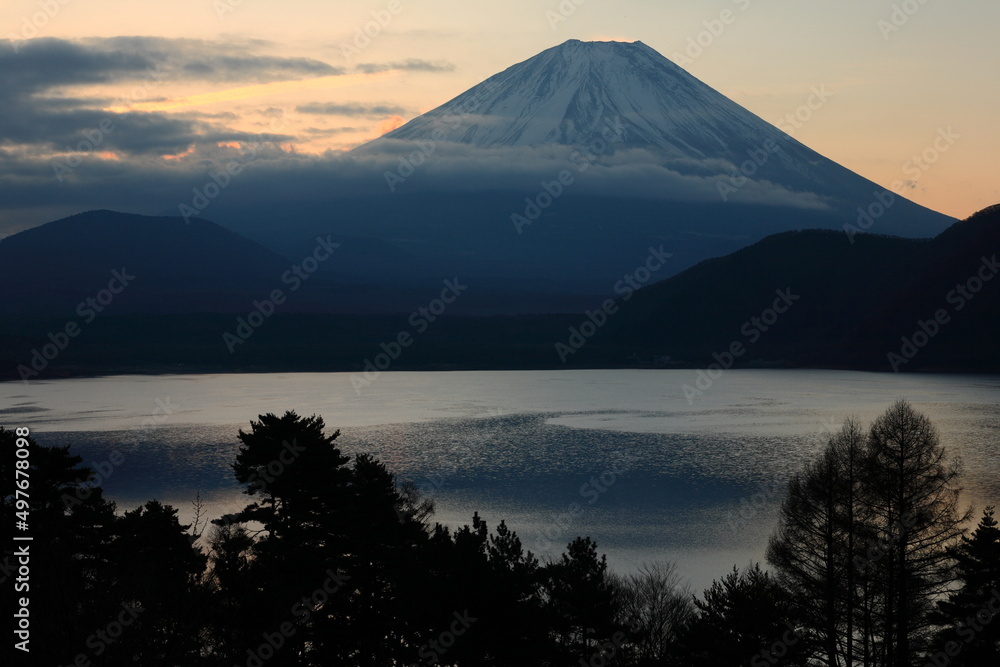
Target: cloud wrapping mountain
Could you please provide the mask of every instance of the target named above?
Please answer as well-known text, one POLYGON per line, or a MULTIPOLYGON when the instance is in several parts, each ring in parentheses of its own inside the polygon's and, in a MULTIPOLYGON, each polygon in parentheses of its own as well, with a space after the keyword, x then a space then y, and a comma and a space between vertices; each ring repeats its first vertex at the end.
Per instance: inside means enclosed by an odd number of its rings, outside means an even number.
MULTIPOLYGON (((264 110, 271 126, 257 135, 231 132, 211 118, 139 113, 115 118, 122 130, 107 134, 105 147, 128 151, 124 157, 105 159, 92 155, 53 186, 52 159, 16 143, 0 149, 9 160, 0 165, 0 188, 5 190, 8 216, 31 210, 83 210, 99 206, 162 215, 198 215, 224 224, 290 257, 317 234, 340 234, 392 249, 379 258, 342 256, 336 268, 355 279, 385 285, 438 284, 444 275, 461 275, 496 290, 518 289, 580 296, 605 293, 648 247, 666 243, 675 260, 667 271, 675 273, 705 258, 724 254, 774 232, 811 227, 841 229, 885 189, 821 156, 702 83, 642 43, 568 41, 493 76, 450 101, 349 154, 333 151, 318 156, 299 153, 281 110, 264 110), (179 153, 171 160, 156 154, 161 150, 179 153)), ((891 207, 869 231, 919 237, 939 233, 951 220, 896 196, 891 207)), ((82 50, 109 70, 102 77, 135 75, 150 61, 137 46, 113 57, 105 47, 82 50)), ((390 108, 345 102, 341 105, 303 105, 300 114, 373 114, 390 108)), ((235 76, 243 67, 235 62, 208 72, 196 66, 205 46, 194 42, 184 59, 197 76, 235 76)), ((328 73, 320 64, 292 59, 271 64, 280 72, 328 73)), ((102 113, 68 104, 70 114, 90 113, 87 123, 100 122, 102 113)), ((79 45, 51 44, 51 51, 81 49, 79 45)), ((38 102, 22 83, 21 101, 38 102)), ((266 69, 266 62, 251 50, 244 54, 266 69)), ((63 126, 77 132, 82 124, 63 120, 63 126)), ((153 53, 156 41, 138 44, 153 53)))

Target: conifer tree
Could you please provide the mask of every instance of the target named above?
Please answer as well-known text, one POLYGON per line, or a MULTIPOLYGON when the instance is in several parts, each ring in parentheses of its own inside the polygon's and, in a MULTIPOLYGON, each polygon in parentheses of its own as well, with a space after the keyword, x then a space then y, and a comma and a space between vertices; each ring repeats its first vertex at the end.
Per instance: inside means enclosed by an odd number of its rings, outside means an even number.
POLYGON ((960 667, 1000 664, 1000 533, 993 506, 985 508, 979 522, 971 536, 963 536, 962 541, 953 551, 957 572, 959 587, 939 604, 940 612, 935 618, 945 626, 931 652, 935 656, 944 656, 949 659, 948 664, 960 667))

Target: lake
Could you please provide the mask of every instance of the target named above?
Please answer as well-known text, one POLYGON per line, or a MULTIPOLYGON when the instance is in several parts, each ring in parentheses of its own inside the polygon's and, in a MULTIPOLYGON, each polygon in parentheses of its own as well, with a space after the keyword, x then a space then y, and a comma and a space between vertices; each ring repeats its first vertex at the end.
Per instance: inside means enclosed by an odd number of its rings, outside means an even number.
POLYGON ((153 498, 175 505, 189 521, 192 502, 200 492, 213 518, 246 502, 229 468, 237 449, 237 430, 262 413, 290 410, 323 416, 330 430, 341 429, 339 444, 346 453, 373 452, 403 479, 413 481, 436 501, 436 520, 452 525, 467 523, 475 510, 493 527, 502 519, 520 534, 525 546, 541 556, 557 556, 575 535, 591 535, 616 571, 629 571, 650 560, 671 560, 698 591, 735 566, 762 559, 787 479, 814 457, 847 416, 856 416, 866 425, 901 397, 933 420, 947 449, 964 460, 964 501, 978 508, 1000 501, 1000 376, 878 374, 846 371, 784 370, 730 370, 694 397, 683 389, 700 379, 696 370, 576 370, 572 371, 438 372, 386 372, 364 387, 349 373, 321 373, 131 376, 0 383, 0 424, 30 427, 41 445, 69 445, 91 465, 105 465, 114 451, 125 458, 102 483, 123 510, 153 498))

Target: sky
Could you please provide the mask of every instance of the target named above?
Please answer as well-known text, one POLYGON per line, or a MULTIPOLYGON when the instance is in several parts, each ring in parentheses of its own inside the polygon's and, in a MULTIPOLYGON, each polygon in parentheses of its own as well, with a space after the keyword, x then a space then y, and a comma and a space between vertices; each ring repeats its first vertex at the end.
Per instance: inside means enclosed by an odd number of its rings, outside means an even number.
POLYGON ((178 176, 254 146, 254 158, 297 156, 329 160, 443 103, 495 73, 569 39, 643 41, 709 85, 822 154, 884 186, 904 180, 907 198, 959 219, 1000 200, 994 159, 1000 152, 997 112, 1000 107, 1000 50, 994 44, 1000 6, 995 0, 699 0, 522 0, 455 2, 438 0, 234 0, 5 0, 0 7, 0 236, 75 212, 95 208, 140 209, 143 196, 155 210, 162 191, 182 181, 178 176))

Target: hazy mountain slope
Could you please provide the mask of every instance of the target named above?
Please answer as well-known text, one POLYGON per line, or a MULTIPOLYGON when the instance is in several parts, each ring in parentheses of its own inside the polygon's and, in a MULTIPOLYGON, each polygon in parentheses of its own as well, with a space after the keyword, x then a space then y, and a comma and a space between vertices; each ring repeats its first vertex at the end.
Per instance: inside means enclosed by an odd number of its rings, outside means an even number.
POLYGON ((441 141, 466 143, 481 147, 535 146, 545 144, 583 145, 598 137, 607 127, 623 134, 615 148, 660 148, 667 157, 716 157, 725 153, 742 158, 730 143, 737 136, 745 148, 759 145, 768 138, 777 139, 780 133, 772 127, 765 127, 740 107, 642 43, 584 42, 572 39, 497 74, 441 106, 422 115, 386 135, 384 139, 424 139, 437 129, 444 131, 441 141), (475 117, 456 125, 453 120, 469 113, 475 117))
MULTIPOLYGON (((881 187, 827 159, 697 79, 643 43, 568 41, 502 71, 440 106, 357 150, 372 151, 399 141, 429 141, 466 144, 484 149, 555 145, 588 146, 614 136, 601 153, 613 154, 626 149, 644 149, 677 172, 694 175, 730 175, 752 160, 740 175, 798 192, 819 194, 835 209, 844 206, 853 214, 857 205, 867 205, 881 187)), ((902 199, 892 206, 906 209, 911 218, 906 225, 882 231, 907 236, 926 236, 943 229, 947 220, 931 213, 902 199)), ((884 223, 895 223, 894 215, 884 223)))
MULTIPOLYGON (((573 310, 582 298, 605 292, 642 262, 649 248, 661 246, 674 256, 655 278, 671 276, 707 258, 723 256, 774 233, 811 228, 836 230, 858 221, 859 209, 882 206, 877 196, 888 197, 882 187, 821 156, 701 82, 642 43, 568 41, 513 66, 382 137, 355 150, 344 163, 369 172, 353 194, 240 204, 236 195, 213 211, 213 218, 287 255, 319 233, 369 240, 381 250, 360 259, 345 251, 341 266, 357 281, 393 288, 435 285, 446 276, 459 275, 477 289, 496 295, 489 307, 497 313, 540 312, 530 293, 556 310, 573 310), (569 181, 562 188, 551 186, 561 174, 569 181)), ((955 220, 892 194, 892 204, 870 225, 870 231, 912 238, 934 237, 955 220)))
POLYGON ((729 256, 704 262, 681 274, 637 293, 633 303, 603 333, 596 348, 640 349, 649 354, 668 355, 677 361, 712 363, 716 353, 724 355, 734 341, 746 348, 738 363, 786 361, 791 364, 892 368, 894 352, 907 360, 895 359, 897 369, 937 368, 1000 369, 1000 276, 996 276, 995 259, 1000 252, 1000 208, 992 207, 954 226, 933 240, 912 240, 872 235, 857 236, 853 245, 843 233, 820 231, 793 232, 775 235, 729 256), (773 307, 779 291, 794 295, 791 305, 764 330, 751 320, 773 307), (926 344, 903 350, 905 337, 912 342, 919 331, 930 334, 926 344), (980 291, 963 296, 962 288, 975 287, 985 275, 980 291))
MULTIPOLYGON (((629 299, 609 293, 592 297, 572 313, 557 315, 462 317, 450 310, 430 324, 392 364, 392 369, 552 368, 620 366, 706 368, 714 364, 892 369, 889 353, 903 354, 901 338, 916 340, 920 321, 927 323, 943 308, 949 319, 897 368, 904 370, 1000 371, 1000 277, 994 275, 978 286, 969 279, 988 275, 993 258, 1000 254, 1000 208, 994 207, 954 226, 933 240, 912 240, 862 234, 851 244, 843 232, 813 231, 780 233, 726 257, 705 261, 679 275, 638 291, 629 299), (557 343, 565 344, 608 296, 618 296, 618 311, 578 350, 560 359, 557 343), (979 291, 959 309, 953 293, 957 285, 977 287, 979 291), (725 354, 738 342, 745 351, 727 362, 725 354), (785 312, 767 314, 777 300, 785 312), (779 293, 791 300, 788 309, 779 293)), ((283 307, 231 354, 220 342, 220 333, 235 328, 234 314, 122 314, 116 302, 44 370, 44 378, 71 374, 149 371, 276 371, 363 370, 367 362, 402 331, 414 331, 410 310, 398 309, 396 315, 348 315, 303 313, 283 307)), ((7 317, 0 321, 0 377, 18 378, 17 368, 66 323, 66 316, 44 318, 7 317)))
POLYGON ((124 277, 112 285, 121 292, 114 295, 115 310, 191 312, 249 310, 254 298, 264 298, 273 289, 290 287, 281 280, 293 262, 262 246, 216 224, 196 218, 188 224, 181 218, 150 217, 110 211, 89 211, 21 232, 0 242, 0 301, 8 313, 72 313, 81 300, 107 288, 116 271, 124 277))

